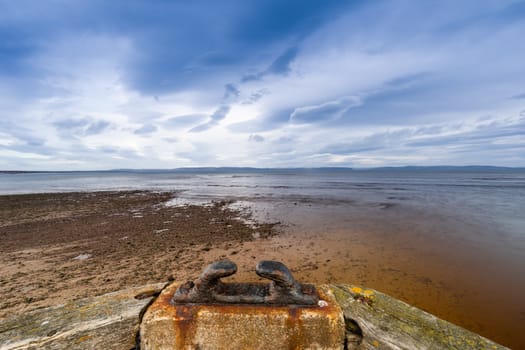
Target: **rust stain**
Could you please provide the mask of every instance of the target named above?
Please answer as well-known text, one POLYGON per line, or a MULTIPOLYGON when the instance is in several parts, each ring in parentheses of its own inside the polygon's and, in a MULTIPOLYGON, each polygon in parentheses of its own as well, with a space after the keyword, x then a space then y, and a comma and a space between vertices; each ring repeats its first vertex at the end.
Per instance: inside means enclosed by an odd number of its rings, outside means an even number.
POLYGON ((173 325, 175 330, 176 338, 177 348, 182 349, 192 344, 192 342, 194 331, 195 319, 198 312, 198 307, 194 306, 189 306, 179 305, 175 307, 175 316, 173 320, 173 325))
POLYGON ((302 324, 301 320, 302 310, 295 307, 290 307, 288 310, 288 316, 286 321, 286 325, 288 329, 292 331, 292 334, 288 341, 290 341, 289 346, 292 349, 299 349, 301 344, 302 324))

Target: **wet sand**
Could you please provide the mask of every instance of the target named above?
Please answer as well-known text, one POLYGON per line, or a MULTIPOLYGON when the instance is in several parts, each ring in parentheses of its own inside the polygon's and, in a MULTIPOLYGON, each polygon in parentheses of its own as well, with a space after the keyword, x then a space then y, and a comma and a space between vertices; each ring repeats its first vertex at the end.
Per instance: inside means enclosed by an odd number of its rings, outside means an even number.
POLYGON ((258 237, 262 239, 274 233, 273 224, 247 225, 237 212, 228 209, 225 202, 218 202, 208 206, 167 207, 163 204, 173 197, 173 193, 109 192, 0 196, 0 314, 0 318, 33 309, 61 303, 67 300, 97 295, 129 287, 172 280, 185 280, 196 275, 210 262, 203 253, 217 248, 225 251, 224 258, 243 249, 243 243, 258 237))
POLYGON ((450 213, 436 213, 397 204, 387 203, 373 205, 353 202, 313 202, 306 199, 290 201, 274 201, 220 202, 207 206, 192 206, 168 207, 163 205, 177 194, 171 193, 129 192, 98 192, 86 193, 0 196, 0 293, 5 296, 0 302, 0 317, 81 297, 96 295, 131 286, 173 280, 195 279, 205 265, 218 259, 228 258, 238 263, 239 271, 232 280, 245 281, 259 280, 254 271, 256 262, 265 259, 275 259, 285 262, 300 282, 340 282, 358 284, 377 289, 513 348, 525 348, 522 331, 525 327, 525 307, 522 251, 510 251, 482 234, 487 230, 450 213))

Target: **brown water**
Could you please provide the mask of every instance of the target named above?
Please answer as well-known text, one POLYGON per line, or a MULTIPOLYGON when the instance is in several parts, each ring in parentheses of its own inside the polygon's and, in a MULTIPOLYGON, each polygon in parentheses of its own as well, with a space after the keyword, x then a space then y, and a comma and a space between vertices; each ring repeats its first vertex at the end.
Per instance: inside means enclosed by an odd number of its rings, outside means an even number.
MULTIPOLYGON (((518 349, 525 348, 525 338, 522 333, 525 328, 525 259, 523 249, 509 249, 507 242, 486 236, 487 231, 496 237, 504 235, 496 227, 480 226, 474 222, 470 222, 460 215, 431 212, 427 210, 399 205, 392 206, 328 205, 273 202, 265 206, 260 203, 255 205, 257 215, 262 219, 282 221, 285 233, 265 243, 246 244, 247 255, 257 253, 257 259, 275 259, 287 262, 299 280, 318 283, 337 282, 356 284, 374 288, 505 345, 518 349)), ((251 265, 240 267, 240 271, 249 270, 251 265)), ((249 277, 240 275, 240 279, 249 277)))

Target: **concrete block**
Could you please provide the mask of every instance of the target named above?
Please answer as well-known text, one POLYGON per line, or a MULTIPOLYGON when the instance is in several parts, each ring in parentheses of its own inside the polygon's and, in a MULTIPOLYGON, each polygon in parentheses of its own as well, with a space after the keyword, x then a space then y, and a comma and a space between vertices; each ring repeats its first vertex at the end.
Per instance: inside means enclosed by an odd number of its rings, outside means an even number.
POLYGON ((140 330, 142 350, 163 349, 310 349, 343 349, 345 340, 345 325, 342 311, 327 285, 317 287, 321 301, 319 305, 310 306, 227 305, 194 304, 174 305, 169 302, 179 285, 173 284, 165 289, 144 315, 140 330))

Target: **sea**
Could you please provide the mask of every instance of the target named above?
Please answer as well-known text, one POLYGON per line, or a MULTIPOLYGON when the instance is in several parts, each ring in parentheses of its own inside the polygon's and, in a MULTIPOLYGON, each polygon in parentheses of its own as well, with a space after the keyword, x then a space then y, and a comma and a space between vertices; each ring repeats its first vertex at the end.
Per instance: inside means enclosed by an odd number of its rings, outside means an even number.
POLYGON ((390 206, 396 204, 457 212, 464 212, 466 216, 475 216, 502 225, 511 237, 520 238, 525 237, 525 169, 472 167, 446 168, 409 168, 387 168, 363 170, 339 169, 234 169, 187 169, 176 171, 114 171, 68 172, 0 173, 0 194, 17 194, 88 191, 117 191, 132 190, 175 191, 180 203, 191 203, 195 204, 224 199, 258 201, 308 201, 316 203, 334 203, 357 202, 390 206))
POLYGON ((175 194, 169 205, 207 204, 213 201, 228 200, 252 211, 257 220, 283 223, 283 237, 277 238, 274 246, 290 247, 282 256, 295 253, 305 255, 296 263, 308 267, 306 259, 327 261, 308 276, 318 282, 348 282, 375 288, 506 345, 525 348, 522 331, 525 327, 525 193, 525 169, 480 167, 405 167, 407 168, 347 169, 338 168, 300 169, 206 168, 173 170, 68 172, 0 173, 0 195, 63 192, 144 190, 157 191, 171 191, 175 194), (291 241, 287 246, 278 239, 291 241))

